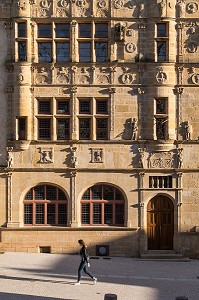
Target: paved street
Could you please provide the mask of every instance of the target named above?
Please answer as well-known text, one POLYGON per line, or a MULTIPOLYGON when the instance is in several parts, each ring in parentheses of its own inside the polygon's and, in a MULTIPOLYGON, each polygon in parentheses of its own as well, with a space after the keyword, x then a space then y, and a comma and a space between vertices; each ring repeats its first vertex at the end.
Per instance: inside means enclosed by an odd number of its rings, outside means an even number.
POLYGON ((199 300, 199 269, 199 260, 191 260, 190 262, 146 261, 130 258, 118 258, 104 259, 101 257, 98 259, 91 259, 91 270, 98 279, 96 286, 87 276, 83 277, 82 283, 79 287, 73 284, 76 280, 77 270, 80 258, 79 255, 47 254, 11 253, 5 253, 0 255, 0 299, 8 300, 31 300, 35 299, 42 300, 62 299, 69 300, 103 300, 106 293, 114 293, 118 295, 118 300, 175 300, 176 296, 187 296, 189 300, 199 300))

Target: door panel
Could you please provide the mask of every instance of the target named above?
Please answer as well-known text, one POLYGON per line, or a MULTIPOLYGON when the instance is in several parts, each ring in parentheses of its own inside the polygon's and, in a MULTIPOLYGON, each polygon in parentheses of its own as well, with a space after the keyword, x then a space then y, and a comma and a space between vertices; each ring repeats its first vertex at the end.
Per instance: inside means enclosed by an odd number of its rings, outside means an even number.
POLYGON ((164 196, 157 196, 148 203, 147 210, 147 223, 148 245, 148 249, 155 250, 166 250, 173 249, 174 219, 173 221, 174 214, 174 210, 172 201, 168 198, 164 196))

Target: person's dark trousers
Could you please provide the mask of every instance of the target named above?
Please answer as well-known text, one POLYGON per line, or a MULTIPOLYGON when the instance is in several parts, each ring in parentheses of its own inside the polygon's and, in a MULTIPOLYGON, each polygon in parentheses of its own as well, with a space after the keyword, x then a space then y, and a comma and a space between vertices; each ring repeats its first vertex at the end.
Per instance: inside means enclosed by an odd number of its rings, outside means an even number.
POLYGON ((82 272, 83 271, 89 276, 93 279, 95 277, 91 274, 93 273, 90 273, 87 266, 87 262, 85 261, 81 261, 81 262, 78 269, 78 282, 81 280, 82 272))

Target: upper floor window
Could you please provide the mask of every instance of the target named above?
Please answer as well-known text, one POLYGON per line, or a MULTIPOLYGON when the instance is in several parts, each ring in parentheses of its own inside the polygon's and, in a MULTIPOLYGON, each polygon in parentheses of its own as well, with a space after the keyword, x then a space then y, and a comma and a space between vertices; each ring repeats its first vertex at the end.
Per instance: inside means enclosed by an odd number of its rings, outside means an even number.
POLYGON ((37 116, 36 114, 37 119, 38 135, 38 139, 47 140, 51 139, 62 140, 66 140, 70 139, 70 103, 69 99, 47 99, 39 98, 37 101, 37 116))
POLYGON ((168 58, 168 41, 169 43, 168 34, 168 24, 166 23, 157 23, 156 26, 156 32, 157 30, 156 37, 156 49, 157 61, 166 61, 168 58))
POLYGON ((38 24, 38 40, 37 38, 38 46, 38 61, 41 62, 68 62, 70 57, 70 25, 66 23, 55 23, 54 27, 55 27, 53 31, 53 24, 38 24), (55 53, 55 55, 52 54, 55 53))
POLYGON ((24 225, 32 225, 34 226, 41 225, 67 226, 67 198, 64 192, 60 188, 50 185, 39 185, 30 189, 25 196, 24 201, 24 225))
POLYGON ((84 139, 91 140, 89 139, 104 140, 108 139, 109 123, 108 103, 108 99, 103 99, 105 98, 100 99, 90 98, 86 98, 84 99, 79 99, 79 139, 83 140, 84 139))
POLYGON ((26 22, 19 22, 21 23, 17 23, 17 43, 16 48, 17 46, 16 56, 16 60, 19 61, 27 61, 27 26, 26 22))
POLYGON ((112 186, 106 185, 94 185, 85 192, 82 197, 81 202, 81 217, 82 225, 107 225, 109 226, 113 225, 118 226, 124 226, 124 206, 125 204, 124 197, 120 191, 116 188, 112 186))
POLYGON ((79 40, 78 38, 79 46, 79 61, 82 62, 93 62, 91 61, 100 62, 104 62, 108 61, 108 36, 109 38, 108 29, 108 24, 106 23, 95 23, 93 26, 89 23, 79 24, 79 36, 78 34, 79 40))
POLYGON ((18 23, 18 37, 21 38, 25 38, 26 36, 26 22, 21 22, 23 23, 18 23))
POLYGON ((155 116, 154 114, 155 120, 155 135, 157 139, 167 139, 168 133, 168 98, 159 98, 155 99, 155 116))

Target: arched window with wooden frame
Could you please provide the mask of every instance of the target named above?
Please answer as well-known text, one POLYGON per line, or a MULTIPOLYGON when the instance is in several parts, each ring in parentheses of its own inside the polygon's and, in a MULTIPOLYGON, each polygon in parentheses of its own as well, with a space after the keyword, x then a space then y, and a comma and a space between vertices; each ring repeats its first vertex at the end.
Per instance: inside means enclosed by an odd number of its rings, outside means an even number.
POLYGON ((86 190, 82 197, 81 202, 81 225, 91 225, 95 226, 99 225, 116 226, 124 226, 124 212, 125 202, 124 197, 120 190, 110 185, 98 184, 93 186, 86 190))
POLYGON ((41 226, 67 226, 67 197, 65 193, 59 188, 55 186, 47 184, 42 184, 31 188, 26 194, 24 200, 24 225, 41 226))

